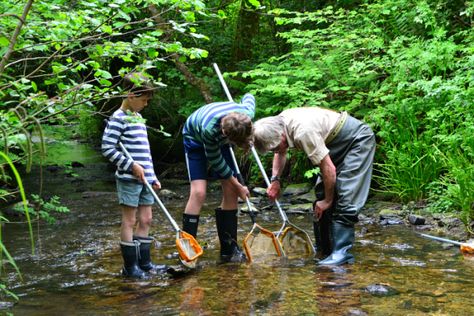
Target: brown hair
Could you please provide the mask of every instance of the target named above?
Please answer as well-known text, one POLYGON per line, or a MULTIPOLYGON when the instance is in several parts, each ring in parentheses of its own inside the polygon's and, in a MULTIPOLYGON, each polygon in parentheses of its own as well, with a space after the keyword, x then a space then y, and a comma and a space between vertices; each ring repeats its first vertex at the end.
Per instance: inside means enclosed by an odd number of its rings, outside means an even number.
POLYGON ((231 142, 235 143, 238 147, 248 148, 252 137, 253 128, 251 118, 247 115, 240 113, 232 112, 223 117, 221 121, 221 127, 224 133, 228 138, 231 142))
POLYGON ((146 74, 139 72, 132 72, 124 76, 122 86, 124 90, 128 93, 133 93, 139 96, 145 94, 152 97, 154 92, 154 87, 149 78, 144 75, 146 74))

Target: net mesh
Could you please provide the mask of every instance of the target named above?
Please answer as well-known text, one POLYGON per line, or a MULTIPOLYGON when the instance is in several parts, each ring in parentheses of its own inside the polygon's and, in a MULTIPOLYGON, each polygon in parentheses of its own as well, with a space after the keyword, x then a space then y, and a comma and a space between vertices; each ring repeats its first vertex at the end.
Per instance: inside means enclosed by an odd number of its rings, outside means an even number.
POLYGON ((282 246, 285 253, 288 257, 300 257, 307 256, 312 254, 312 245, 310 241, 308 241, 308 235, 304 232, 300 230, 296 229, 292 227, 287 227, 280 237, 280 241, 282 246))
POLYGON ((278 244, 278 242, 272 232, 263 229, 256 224, 251 231, 247 236, 244 241, 244 248, 249 259, 254 262, 258 262, 271 260, 280 257, 281 255, 278 244))
POLYGON ((178 249, 180 260, 186 267, 194 268, 196 264, 197 258, 203 253, 202 249, 193 236, 185 232, 181 231, 178 235, 176 239, 176 245, 178 249))
POLYGON ((180 238, 179 240, 180 248, 182 249, 183 253, 185 253, 188 258, 192 258, 196 256, 197 253, 196 252, 192 246, 190 239, 186 238, 180 238))

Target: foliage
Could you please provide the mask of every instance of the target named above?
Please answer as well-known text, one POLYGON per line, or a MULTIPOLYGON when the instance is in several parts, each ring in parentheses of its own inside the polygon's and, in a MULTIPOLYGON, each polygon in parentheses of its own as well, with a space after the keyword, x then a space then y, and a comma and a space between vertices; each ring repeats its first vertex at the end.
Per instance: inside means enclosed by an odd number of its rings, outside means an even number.
MULTIPOLYGON (((0 126, 3 151, 10 154, 12 146, 16 146, 12 152, 17 155, 19 162, 32 162, 31 141, 29 137, 33 127, 42 124, 61 124, 79 115, 106 116, 104 105, 122 97, 119 86, 121 77, 131 70, 146 71, 154 77, 156 86, 165 86, 160 81, 158 73, 160 66, 176 56, 180 56, 181 60, 194 60, 207 57, 208 52, 202 49, 181 44, 183 39, 192 38, 196 41, 205 37, 199 34, 195 26, 196 14, 207 16, 206 7, 201 1, 191 0, 130 1, 118 0, 104 2, 100 0, 71 2, 62 0, 34 2, 27 15, 27 24, 22 27, 19 36, 15 38, 14 49, 0 74, 0 126), (22 135, 23 139, 14 139, 15 135, 22 135)), ((23 9, 22 4, 1 1, 0 10, 6 13, 0 17, 1 28, 0 43, 6 44, 13 40, 7 37, 20 23, 15 18, 23 9)), ((2 45, 0 52, 5 57, 10 52, 7 46, 2 45)))
MULTIPOLYGON (((52 224, 56 223, 56 219, 53 214, 56 213, 67 213, 71 211, 68 208, 62 205, 58 196, 53 196, 47 201, 43 200, 39 195, 33 194, 31 196, 31 200, 28 207, 28 213, 35 217, 39 219, 45 220, 48 224, 52 224)), ((15 207, 14 209, 19 212, 23 214, 25 213, 25 210, 19 207, 15 207)))
MULTIPOLYGON (((32 252, 34 255, 34 243, 33 234, 30 217, 27 206, 25 191, 23 187, 21 178, 18 172, 13 163, 6 154, 0 151, 0 157, 5 160, 7 164, 11 169, 15 177, 16 182, 17 182, 22 200, 22 204, 23 208, 28 224, 30 236, 32 252)), ((2 230, 2 226, 6 219, 0 213, 0 276, 2 275, 4 262, 3 261, 4 256, 6 257, 7 261, 16 271, 21 278, 20 272, 15 262, 2 242, 3 238, 2 230)), ((9 291, 4 284, 0 283, 0 292, 17 299, 16 295, 9 291)))
MULTIPOLYGON (((30 134, 34 131, 41 134, 41 124, 63 124, 71 120, 80 120, 82 135, 98 139, 102 118, 120 103, 121 93, 119 86, 121 77, 131 70, 145 71, 153 77, 157 86, 164 87, 153 100, 155 107, 146 109, 145 114, 152 131, 173 136, 163 140, 165 149, 179 142, 179 131, 186 116, 202 104, 203 91, 196 91, 197 81, 210 86, 209 91, 225 99, 213 70, 203 59, 209 57, 225 70, 246 70, 226 79, 235 97, 250 90, 258 95, 257 116, 273 115, 287 108, 302 106, 319 106, 348 111, 355 117, 365 120, 377 132, 377 143, 375 179, 377 188, 394 193, 401 201, 425 199, 444 191, 443 200, 432 206, 448 205, 472 217, 468 202, 456 197, 456 184, 465 188, 463 193, 469 201, 472 190, 468 181, 461 185, 458 170, 467 170, 473 164, 471 139, 473 122, 473 27, 474 2, 470 1, 421 0, 327 1, 308 3, 273 1, 203 1, 194 0, 74 1, 55 0, 34 2, 28 13, 25 26, 16 17, 26 8, 20 3, 1 1, 0 34, 1 54, 9 58, 0 74, 0 148, 13 160, 31 165, 33 150, 30 134), (245 27, 251 16, 258 18, 252 30, 245 27), (17 37, 10 36, 19 25, 21 30, 17 37), (461 153, 464 159, 457 159, 453 153, 461 153), (14 51, 7 46, 14 40, 14 51)), ((293 154, 289 159, 294 180, 313 173, 303 155, 293 154)))
MULTIPOLYGON (((401 201, 420 200, 433 195, 432 190, 443 188, 444 194, 440 199, 449 200, 454 210, 462 210, 464 218, 473 218, 473 187, 468 172, 460 176, 460 170, 468 170, 473 164, 472 128, 474 124, 473 79, 473 3, 450 3, 443 1, 383 0, 347 9, 327 6, 319 10, 304 12, 274 9, 270 12, 281 31, 278 35, 290 45, 287 53, 271 58, 241 75, 252 82, 246 87, 258 94, 258 116, 274 115, 285 109, 300 106, 319 106, 348 111, 353 115, 366 121, 377 132, 377 145, 375 179, 380 189, 394 193, 401 201), (440 152, 447 154, 440 158, 440 152)), ((290 169, 298 175, 305 172, 297 167, 290 169)))

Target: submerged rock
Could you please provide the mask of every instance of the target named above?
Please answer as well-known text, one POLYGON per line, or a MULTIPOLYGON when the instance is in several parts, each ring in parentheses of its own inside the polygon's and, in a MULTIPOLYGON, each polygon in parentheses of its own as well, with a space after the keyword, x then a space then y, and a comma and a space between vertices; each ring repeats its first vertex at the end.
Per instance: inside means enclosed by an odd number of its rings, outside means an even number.
POLYGON ((379 296, 383 297, 396 295, 400 292, 388 285, 384 284, 370 284, 372 285, 368 285, 365 289, 365 291, 374 296, 379 296))
POLYGON ((12 308, 14 305, 14 303, 13 302, 9 302, 1 301, 0 304, 0 310, 12 308))

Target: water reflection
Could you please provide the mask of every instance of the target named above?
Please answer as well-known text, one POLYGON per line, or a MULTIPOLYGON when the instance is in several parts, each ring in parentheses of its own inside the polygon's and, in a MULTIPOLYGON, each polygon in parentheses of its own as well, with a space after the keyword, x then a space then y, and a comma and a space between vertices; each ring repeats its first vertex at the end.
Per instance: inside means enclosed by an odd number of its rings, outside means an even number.
MULTIPOLYGON (((23 281, 8 269, 7 280, 11 289, 20 296, 20 302, 8 310, 16 315, 38 315, 38 311, 46 315, 74 314, 87 315, 101 314, 194 315, 422 315, 428 314, 447 315, 474 315, 474 308, 471 303, 474 290, 474 262, 463 259, 457 248, 445 249, 439 243, 421 238, 404 226, 381 227, 376 225, 357 226, 358 236, 353 253, 357 257, 354 265, 332 268, 316 266, 312 259, 277 260, 255 264, 231 265, 218 265, 218 243, 212 211, 213 205, 208 205, 202 214, 203 222, 199 229, 199 242, 206 247, 197 271, 183 278, 173 279, 166 275, 158 275, 142 281, 125 280, 120 277, 121 258, 116 237, 120 228, 120 222, 115 203, 115 194, 105 194, 83 198, 80 190, 93 190, 97 183, 69 183, 51 178, 48 183, 51 194, 60 194, 72 213, 62 216, 56 226, 40 225, 34 229, 41 240, 36 257, 31 256, 25 226, 7 225, 4 230, 6 245, 14 256, 23 274, 23 281)), ((160 247, 153 250, 154 260, 161 263, 176 264, 174 233, 161 213, 156 209, 153 236, 160 240, 160 247)), ((258 219, 267 229, 276 230, 280 227, 278 214, 268 211, 258 219), (274 219, 273 223, 264 219, 274 219)), ((176 219, 182 211, 184 199, 164 201, 176 219)), ((239 237, 243 238, 253 225, 246 215, 240 218, 239 237)), ((114 184, 105 177, 98 179, 101 192, 114 192, 114 184)), ((311 232, 311 222, 303 217, 289 219, 295 224, 311 232)), ((89 172, 99 175, 107 171, 102 167, 89 172)), ((219 197, 210 196, 210 200, 219 201, 219 197)), ((186 191, 186 187, 177 187, 173 189, 186 191)))

